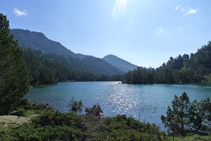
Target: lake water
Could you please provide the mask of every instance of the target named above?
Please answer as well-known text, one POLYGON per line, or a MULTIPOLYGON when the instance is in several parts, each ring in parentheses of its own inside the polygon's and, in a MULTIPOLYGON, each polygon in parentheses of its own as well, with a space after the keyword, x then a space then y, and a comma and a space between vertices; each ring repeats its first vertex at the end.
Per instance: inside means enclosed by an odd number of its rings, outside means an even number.
POLYGON ((59 84, 43 88, 31 88, 29 92, 25 97, 31 102, 39 104, 48 104, 56 110, 63 112, 68 112, 68 106, 73 96, 77 100, 82 99, 83 105, 91 107, 93 104, 99 103, 104 113, 104 117, 111 116, 115 116, 118 114, 126 114, 127 116, 131 116, 139 120, 139 114, 140 116, 140 120, 146 122, 154 123, 164 129, 160 117, 161 115, 166 113, 167 107, 171 105, 171 101, 173 100, 175 95, 179 96, 186 91, 191 101, 195 99, 199 101, 206 98, 211 97, 211 86, 193 85, 163 85, 158 84, 150 85, 136 85, 120 84, 120 82, 65 82, 59 84))

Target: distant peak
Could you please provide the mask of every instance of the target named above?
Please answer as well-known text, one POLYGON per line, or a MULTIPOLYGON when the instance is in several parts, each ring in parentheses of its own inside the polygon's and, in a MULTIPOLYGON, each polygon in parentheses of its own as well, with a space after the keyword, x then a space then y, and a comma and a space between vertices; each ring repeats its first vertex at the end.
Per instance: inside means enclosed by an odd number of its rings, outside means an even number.
POLYGON ((116 67, 123 72, 125 72, 125 73, 131 70, 133 70, 137 68, 138 66, 135 65, 127 61, 116 56, 112 54, 110 54, 106 55, 104 58, 103 56, 103 60, 107 61, 107 62, 116 67))
POLYGON ((113 57, 118 58, 120 58, 112 54, 109 54, 103 57, 104 58, 113 57))

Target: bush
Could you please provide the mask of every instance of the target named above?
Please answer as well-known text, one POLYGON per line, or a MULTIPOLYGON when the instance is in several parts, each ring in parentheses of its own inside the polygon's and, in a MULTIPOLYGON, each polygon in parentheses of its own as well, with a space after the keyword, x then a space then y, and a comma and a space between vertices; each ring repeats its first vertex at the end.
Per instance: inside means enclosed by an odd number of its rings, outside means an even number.
POLYGON ((103 113, 103 112, 99 104, 94 105, 92 108, 90 108, 86 107, 85 111, 87 115, 101 116, 103 113))
POLYGON ((73 96, 69 105, 68 105, 70 109, 69 108, 70 113, 71 111, 74 112, 81 112, 82 111, 82 107, 83 105, 81 100, 79 101, 75 101, 73 96))
POLYGON ((33 118, 31 123, 27 123, 22 125, 18 127, 14 127, 11 132, 4 132, 0 133, 1 135, 0 140, 1 140, 8 137, 8 136, 13 140, 63 140, 82 140, 83 135, 80 129, 83 125, 82 126, 79 118, 74 114, 65 114, 58 112, 46 112, 37 117, 33 118))
POLYGON ((128 118, 124 115, 119 115, 115 117, 109 118, 111 117, 101 118, 99 115, 100 112, 102 112, 100 105, 96 104, 91 108, 87 108, 90 114, 82 115, 83 114, 78 115, 74 112, 68 113, 63 113, 52 111, 47 112, 43 112, 39 116, 31 118, 31 122, 23 124, 18 126, 6 128, 7 129, 0 130, 0 140, 31 140, 35 141, 42 140, 128 140, 159 141, 165 139, 165 134, 155 125, 147 123, 143 123, 138 121, 131 117, 128 118))

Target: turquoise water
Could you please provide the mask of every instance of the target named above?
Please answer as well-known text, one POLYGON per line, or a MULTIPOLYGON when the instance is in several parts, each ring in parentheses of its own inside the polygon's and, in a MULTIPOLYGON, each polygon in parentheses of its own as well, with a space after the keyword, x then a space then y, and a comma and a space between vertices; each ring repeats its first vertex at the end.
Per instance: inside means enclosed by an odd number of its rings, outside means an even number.
POLYGON ((43 88, 31 88, 29 92, 25 97, 31 102, 42 104, 48 104, 56 110, 63 112, 68 112, 68 105, 73 97, 77 100, 81 99, 84 105, 90 107, 98 102, 100 104, 105 116, 114 116, 118 114, 126 114, 127 116, 131 116, 139 120, 139 114, 140 116, 140 120, 146 122, 154 123, 163 128, 160 118, 161 115, 166 113, 167 107, 171 105, 171 101, 172 101, 175 95, 179 96, 185 91, 189 96, 191 101, 195 99, 199 100, 211 97, 211 86, 193 85, 162 85, 158 84, 150 85, 136 85, 120 84, 120 82, 64 82, 56 85, 43 88))

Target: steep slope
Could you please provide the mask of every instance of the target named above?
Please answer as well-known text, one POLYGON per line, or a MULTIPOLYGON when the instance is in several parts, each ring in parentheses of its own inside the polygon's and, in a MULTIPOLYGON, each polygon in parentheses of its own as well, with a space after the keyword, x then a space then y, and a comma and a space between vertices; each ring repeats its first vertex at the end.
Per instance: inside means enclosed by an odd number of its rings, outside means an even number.
POLYGON ((58 42, 53 41, 48 39, 43 33, 37 32, 32 32, 28 30, 16 29, 12 29, 10 33, 14 35, 14 40, 18 40, 19 45, 25 48, 37 49, 42 51, 46 53, 50 53, 60 55, 74 57, 76 57, 76 55, 72 52, 63 46, 58 42))
MULTIPOLYGON (((104 75, 111 75, 122 74, 122 71, 121 71, 117 68, 111 65, 102 59, 96 58, 96 57, 79 54, 76 54, 66 48, 58 42, 53 41, 48 39, 43 33, 37 32, 33 32, 28 30, 16 29, 12 29, 10 33, 14 35, 14 40, 18 40, 19 45, 25 48, 29 48, 35 50, 39 50, 45 53, 52 54, 54 54, 70 58, 77 60, 72 62, 77 62, 79 63, 74 63, 74 66, 69 66, 67 67, 71 67, 75 70, 83 71, 88 72, 99 75, 103 74, 104 75)), ((56 57, 54 60, 61 63, 65 63, 63 62, 65 61, 59 60, 58 61, 56 57)), ((66 65, 70 65, 68 64, 63 64, 66 65)))
POLYGON ((116 56, 112 55, 108 55, 104 57, 103 60, 104 60, 110 64, 114 66, 120 70, 125 73, 129 71, 131 71, 137 68, 138 66, 132 64, 116 56))
MULTIPOLYGON (((69 81, 106 81, 111 79, 113 78, 107 75, 93 75, 93 73, 89 72, 88 73, 88 68, 85 72, 83 69, 79 68, 83 62, 78 59, 74 59, 70 57, 61 56, 53 54, 47 54, 42 52, 38 50, 26 49, 24 49, 24 59, 27 65, 28 71, 29 69, 30 79, 30 84, 33 85, 39 85, 54 84, 58 82, 69 81)), ((99 73, 98 71, 94 74, 99 73)))

